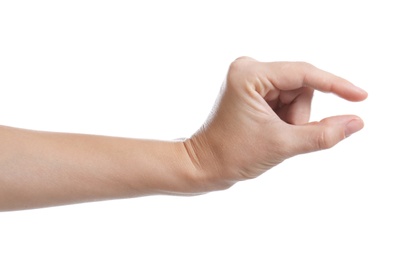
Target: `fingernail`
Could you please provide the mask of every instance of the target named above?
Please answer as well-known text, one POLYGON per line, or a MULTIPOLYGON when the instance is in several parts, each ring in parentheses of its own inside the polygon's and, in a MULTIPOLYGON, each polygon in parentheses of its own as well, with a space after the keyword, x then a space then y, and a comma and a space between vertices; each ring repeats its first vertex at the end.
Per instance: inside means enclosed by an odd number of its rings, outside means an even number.
POLYGON ((364 125, 363 121, 359 119, 354 119, 352 120, 346 124, 345 129, 345 136, 348 137, 358 131, 362 129, 364 125))

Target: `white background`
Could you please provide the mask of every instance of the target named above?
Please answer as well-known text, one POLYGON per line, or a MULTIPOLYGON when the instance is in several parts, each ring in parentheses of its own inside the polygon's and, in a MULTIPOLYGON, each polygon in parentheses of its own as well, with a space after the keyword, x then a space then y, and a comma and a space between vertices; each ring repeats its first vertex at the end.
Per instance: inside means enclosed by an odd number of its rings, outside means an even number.
POLYGON ((360 259, 420 259, 420 188, 418 104, 420 44, 419 35, 420 15, 414 1, 178 1, 84 1, 0 1, 0 124, 32 129, 169 140, 190 135, 201 125, 209 113, 231 61, 239 56, 246 55, 264 61, 305 61, 345 78, 369 92, 369 99, 360 103, 349 103, 329 94, 316 93, 313 105, 313 120, 336 114, 357 114, 365 120, 365 128, 330 150, 295 157, 277 166, 257 179, 240 183, 228 190, 196 197, 177 197, 161 196, 101 202, 15 212, 0 213, 0 259, 360 259))

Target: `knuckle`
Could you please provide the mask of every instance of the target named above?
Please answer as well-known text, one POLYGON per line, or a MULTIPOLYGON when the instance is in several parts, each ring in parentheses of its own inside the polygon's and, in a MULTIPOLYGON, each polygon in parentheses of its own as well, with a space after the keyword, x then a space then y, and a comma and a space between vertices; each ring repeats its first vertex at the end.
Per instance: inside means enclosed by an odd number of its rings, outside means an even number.
POLYGON ((239 56, 239 57, 234 60, 234 61, 245 60, 251 60, 253 59, 247 56, 239 56))
POLYGON ((294 67, 294 71, 302 75, 303 75, 302 83, 303 85, 306 81, 306 77, 309 72, 314 71, 314 70, 316 67, 310 63, 302 61, 297 61, 299 62, 295 62, 294 67))
POLYGON ((244 87, 254 83, 258 83, 257 77, 258 71, 258 62, 251 58, 244 56, 238 58, 231 63, 228 71, 227 82, 227 86, 231 88, 238 88, 243 89, 244 87))
POLYGON ((320 134, 318 137, 317 142, 317 147, 320 151, 321 150, 332 148, 335 144, 335 142, 332 134, 330 128, 325 128, 320 134))
POLYGON ((304 69, 310 69, 315 68, 313 67, 315 66, 310 63, 303 61, 299 61, 295 62, 295 65, 298 67, 300 67, 304 69))
POLYGON ((247 64, 250 60, 248 57, 244 56, 243 56, 236 59, 230 64, 229 71, 231 74, 234 73, 240 72, 244 70, 247 66, 247 64))
POLYGON ((245 68, 254 67, 249 65, 251 65, 257 63, 257 60, 254 59, 250 57, 246 56, 241 56, 232 61, 230 65, 230 69, 234 69, 233 70, 237 69, 242 70, 245 68))

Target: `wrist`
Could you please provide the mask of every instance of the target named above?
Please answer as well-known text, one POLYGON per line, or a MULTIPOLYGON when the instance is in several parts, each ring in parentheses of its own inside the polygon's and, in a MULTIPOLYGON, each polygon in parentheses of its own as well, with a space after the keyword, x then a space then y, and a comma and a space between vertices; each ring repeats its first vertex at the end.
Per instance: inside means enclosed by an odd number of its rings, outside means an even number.
POLYGON ((192 185, 191 188, 194 193, 205 193, 207 192, 226 189, 232 186, 237 181, 230 180, 226 178, 226 171, 229 171, 223 165, 222 161, 218 156, 217 150, 210 143, 203 134, 197 134, 192 137, 187 139, 182 142, 185 153, 190 166, 189 177, 192 185))

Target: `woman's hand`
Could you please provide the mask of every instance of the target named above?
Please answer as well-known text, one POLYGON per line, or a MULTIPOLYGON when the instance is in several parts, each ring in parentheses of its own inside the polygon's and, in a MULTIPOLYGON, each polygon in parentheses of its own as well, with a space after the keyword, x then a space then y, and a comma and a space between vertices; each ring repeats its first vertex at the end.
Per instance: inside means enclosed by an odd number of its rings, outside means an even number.
POLYGON ((300 62, 260 62, 247 57, 243 57, 234 61, 231 65, 217 101, 207 121, 191 138, 185 141, 185 145, 192 160, 198 170, 196 175, 199 185, 199 189, 207 190, 222 189, 229 187, 238 181, 254 178, 288 158, 300 154, 330 148, 347 137, 363 128, 363 121, 355 115, 343 115, 326 118, 318 122, 309 122, 311 105, 314 90, 333 93, 349 101, 362 101, 367 97, 367 93, 346 80, 319 69, 309 64, 300 62))

